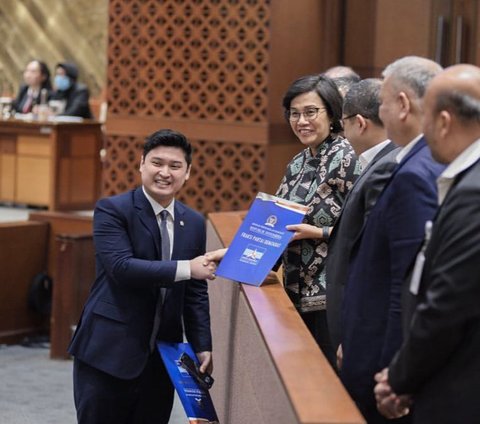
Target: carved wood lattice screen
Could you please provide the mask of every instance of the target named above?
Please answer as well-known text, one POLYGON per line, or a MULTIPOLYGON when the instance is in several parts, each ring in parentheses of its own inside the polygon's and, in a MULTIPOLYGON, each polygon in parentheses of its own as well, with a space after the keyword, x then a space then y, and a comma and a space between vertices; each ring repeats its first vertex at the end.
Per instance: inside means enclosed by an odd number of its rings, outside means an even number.
POLYGON ((135 186, 139 182, 138 167, 143 139, 142 120, 157 118, 175 130, 175 123, 182 122, 185 127, 190 120, 212 123, 211 135, 200 140, 193 134, 187 134, 194 147, 194 166, 191 178, 182 192, 181 200, 203 212, 246 208, 263 183, 266 144, 242 139, 241 125, 266 124, 269 33, 269 0, 136 0, 110 0, 109 19, 108 70, 108 105, 106 155, 103 195, 115 194, 135 186), (115 134, 108 131, 108 119, 121 119, 125 117, 133 121, 131 135, 115 134), (216 134, 215 125, 225 125, 234 123, 239 139, 224 141, 216 134))

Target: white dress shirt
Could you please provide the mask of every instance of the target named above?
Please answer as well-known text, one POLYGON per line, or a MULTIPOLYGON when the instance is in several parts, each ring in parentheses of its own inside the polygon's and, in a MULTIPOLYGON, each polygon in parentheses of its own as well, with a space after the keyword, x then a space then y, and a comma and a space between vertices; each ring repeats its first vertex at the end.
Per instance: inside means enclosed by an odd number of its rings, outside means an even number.
POLYGON ((437 179, 438 197, 439 205, 442 204, 456 177, 480 159, 480 138, 473 143, 458 156, 449 165, 437 179))
MULTIPOLYGON (((142 190, 152 207, 157 218, 157 222, 160 227, 160 212, 165 209, 168 213, 167 224, 167 229, 170 240, 170 257, 173 251, 174 237, 174 207, 175 199, 165 208, 161 205, 148 194, 142 185, 142 190)), ((176 270, 175 281, 180 281, 189 280, 191 277, 190 260, 178 260, 176 270)))
POLYGON ((423 134, 421 134, 414 138, 414 139, 401 149, 396 158, 397 163, 401 163, 401 162, 408 154, 413 148, 420 140, 423 136, 423 134))
POLYGON ((365 170, 368 165, 373 159, 386 145, 390 143, 389 139, 385 140, 372 147, 363 152, 359 157, 359 160, 362 167, 362 170, 365 170))

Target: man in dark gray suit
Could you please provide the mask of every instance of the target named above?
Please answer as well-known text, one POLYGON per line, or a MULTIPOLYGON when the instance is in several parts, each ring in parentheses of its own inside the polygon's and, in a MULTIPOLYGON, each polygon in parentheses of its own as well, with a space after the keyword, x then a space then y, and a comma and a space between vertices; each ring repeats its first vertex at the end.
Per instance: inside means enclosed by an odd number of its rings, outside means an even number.
POLYGON ((339 217, 333 229, 329 243, 329 253, 327 261, 327 316, 330 335, 335 349, 340 345, 340 320, 343 290, 346 279, 351 249, 362 227, 364 222, 395 165, 395 153, 390 153, 397 147, 387 137, 383 124, 378 116, 379 104, 379 93, 382 82, 378 79, 365 79, 353 85, 345 96, 343 108, 343 122, 345 134, 355 151, 363 168, 363 172, 356 181, 354 187, 348 194, 339 217))
POLYGON ((389 367, 376 375, 377 384, 375 391, 379 411, 389 418, 395 418, 409 412, 409 399, 413 400, 413 423, 480 423, 480 404, 477 397, 480 392, 480 218, 480 68, 470 65, 455 65, 447 69, 432 80, 425 95, 424 133, 434 158, 438 161, 449 165, 437 180, 440 209, 432 224, 427 224, 425 241, 418 255, 407 285, 409 297, 404 297, 407 303, 414 302, 414 308, 402 309, 414 311, 406 319, 410 324, 404 327, 404 341, 389 367))

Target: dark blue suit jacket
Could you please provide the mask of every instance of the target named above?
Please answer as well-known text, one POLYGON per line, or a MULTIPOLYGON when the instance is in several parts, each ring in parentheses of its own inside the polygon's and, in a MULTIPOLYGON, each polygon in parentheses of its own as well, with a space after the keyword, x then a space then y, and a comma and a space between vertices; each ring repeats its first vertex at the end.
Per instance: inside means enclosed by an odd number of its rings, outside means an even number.
POLYGON ((341 341, 341 311, 344 287, 347 279, 350 260, 350 253, 369 214, 396 166, 395 158, 398 153, 397 147, 394 143, 390 142, 375 156, 355 182, 353 187, 346 197, 340 214, 336 221, 329 239, 326 267, 326 277, 327 319, 329 332, 335 351, 341 341))
POLYGON ((161 244, 159 227, 152 208, 141 188, 120 195, 100 200, 97 204, 94 215, 94 239, 96 254, 96 278, 68 351, 77 358, 91 366, 119 378, 128 379, 137 377, 143 369, 149 356, 149 341, 152 332, 156 300, 162 286, 167 288, 163 307, 159 338, 167 341, 182 342, 182 319, 183 314, 186 335, 196 351, 212 351, 207 285, 205 281, 194 280, 175 282, 176 260, 189 260, 205 252, 206 235, 204 218, 198 213, 175 200, 175 217, 172 261, 161 261, 161 244))
POLYGON ((373 402, 374 374, 387 365, 402 342, 401 319, 401 288, 408 269, 423 239, 426 220, 432 220, 437 208, 437 198, 436 179, 445 167, 434 161, 423 137, 395 169, 366 222, 360 237, 354 246, 344 296, 342 311, 342 332, 343 364, 340 376, 347 389, 357 402, 373 402))

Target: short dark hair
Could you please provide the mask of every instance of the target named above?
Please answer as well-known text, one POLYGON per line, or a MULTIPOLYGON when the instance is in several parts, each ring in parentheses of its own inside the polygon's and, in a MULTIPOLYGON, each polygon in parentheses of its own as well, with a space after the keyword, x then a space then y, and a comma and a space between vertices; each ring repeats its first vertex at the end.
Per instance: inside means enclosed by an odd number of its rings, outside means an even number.
POLYGON ((383 127, 383 124, 379 117, 379 108, 380 104, 379 95, 382 83, 380 79, 373 78, 369 78, 353 84, 345 95, 343 106, 343 114, 349 116, 358 114, 370 120, 375 124, 383 127))
POLYGON ((442 110, 446 110, 457 116, 461 121, 466 123, 474 121, 480 124, 480 101, 477 99, 465 93, 454 90, 444 90, 437 95, 434 110, 435 114, 439 114, 442 110))
POLYGON ((299 78, 292 83, 285 94, 282 103, 286 119, 288 120, 291 102, 296 97, 302 94, 315 91, 322 100, 326 108, 327 113, 331 121, 331 132, 338 133, 342 131, 343 129, 341 122, 342 110, 342 98, 336 85, 331 78, 320 74, 321 75, 308 75, 299 78))
POLYGON ((148 136, 145 141, 143 149, 143 160, 149 152, 155 148, 160 146, 171 147, 176 147, 181 149, 184 153, 186 162, 189 167, 192 161, 192 146, 184 135, 176 131, 169 129, 161 129, 148 136))

